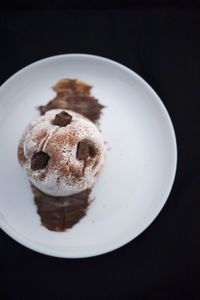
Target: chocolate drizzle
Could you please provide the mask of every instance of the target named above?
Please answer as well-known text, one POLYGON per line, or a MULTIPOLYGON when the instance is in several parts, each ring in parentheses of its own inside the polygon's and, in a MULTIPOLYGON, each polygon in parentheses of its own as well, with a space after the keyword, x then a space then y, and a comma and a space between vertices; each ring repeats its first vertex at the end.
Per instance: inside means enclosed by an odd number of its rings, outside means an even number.
POLYGON ((101 110, 105 107, 99 103, 97 99, 92 96, 90 92, 92 86, 78 80, 74 79, 61 79, 53 88, 57 93, 56 97, 45 105, 39 107, 41 115, 45 114, 49 110, 58 108, 63 109, 71 110, 79 113, 83 115, 95 123, 101 116, 101 110))
MULTIPOLYGON (((74 226, 82 217, 86 215, 87 209, 90 203, 90 197, 91 189, 84 190, 83 192, 74 195, 63 197, 56 197, 45 194, 32 185, 32 189, 34 196, 35 203, 37 206, 37 211, 40 216, 42 225, 48 229, 54 231, 64 231, 74 226)), ((105 107, 99 103, 98 100, 92 97, 90 93, 92 86, 75 79, 61 79, 53 88, 57 93, 56 97, 45 105, 39 107, 41 116, 49 110, 58 108, 72 110, 83 115, 95 123, 100 119, 101 110, 105 107)), ((79 149, 78 154, 79 159, 85 159, 86 156, 94 157, 96 153, 94 147, 88 142, 86 150, 85 144, 79 149)))
POLYGON ((91 189, 88 189, 80 193, 74 195, 63 197, 56 197, 50 196, 40 191, 32 185, 32 190, 34 194, 34 199, 37 206, 37 211, 41 218, 41 222, 43 226, 50 230, 55 231, 59 231, 61 232, 72 227, 84 216, 85 216, 87 208, 90 203, 89 194, 90 196, 91 189))

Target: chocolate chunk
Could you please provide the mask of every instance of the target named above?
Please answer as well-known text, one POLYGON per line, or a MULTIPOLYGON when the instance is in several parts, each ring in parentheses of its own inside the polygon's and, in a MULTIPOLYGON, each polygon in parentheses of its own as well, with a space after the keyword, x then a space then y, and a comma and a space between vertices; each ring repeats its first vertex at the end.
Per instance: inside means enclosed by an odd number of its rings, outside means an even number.
POLYGON ((77 159, 80 160, 84 160, 88 158, 89 156, 89 154, 88 141, 84 140, 82 142, 81 140, 78 144, 77 151, 77 159))
POLYGON ((39 170, 44 169, 47 165, 50 158, 50 156, 46 153, 42 151, 40 152, 34 153, 31 160, 31 169, 34 170, 39 170))
POLYGON ((93 158, 95 157, 97 153, 96 154, 96 150, 93 144, 89 141, 88 142, 89 155, 92 159, 93 158))
POLYGON ((68 112, 63 111, 61 112, 58 114, 57 113, 53 122, 54 125, 59 125, 57 126, 63 127, 67 125, 71 122, 72 118, 72 116, 67 113, 68 112))

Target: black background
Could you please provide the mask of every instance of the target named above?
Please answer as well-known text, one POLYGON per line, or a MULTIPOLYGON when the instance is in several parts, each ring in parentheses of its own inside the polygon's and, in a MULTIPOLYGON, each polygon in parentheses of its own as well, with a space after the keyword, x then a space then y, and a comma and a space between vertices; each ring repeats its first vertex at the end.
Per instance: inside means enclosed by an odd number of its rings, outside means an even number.
POLYGON ((0 84, 21 68, 39 59, 53 55, 68 53, 85 53, 101 55, 115 60, 131 68, 143 77, 158 93, 168 110, 174 124, 178 146, 178 166, 175 184, 165 207, 150 227, 132 242, 113 252, 93 258, 72 260, 49 257, 32 251, 15 242, 1 230, 0 235, 0 299, 169 299, 200 299, 200 217, 199 174, 200 162, 199 158, 200 148, 198 141, 200 137, 199 115, 200 57, 200 10, 197 1, 117 1, 113 4, 100 1, 41 1, 37 3, 30 1, 7 2, 1 3, 0 20, 0 84))

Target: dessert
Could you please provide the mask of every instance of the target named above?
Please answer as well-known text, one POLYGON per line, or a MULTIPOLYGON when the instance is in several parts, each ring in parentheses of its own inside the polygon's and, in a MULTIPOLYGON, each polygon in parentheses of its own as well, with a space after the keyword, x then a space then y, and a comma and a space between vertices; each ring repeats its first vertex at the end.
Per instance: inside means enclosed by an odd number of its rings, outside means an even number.
POLYGON ((18 154, 18 158, 20 165, 24 168, 31 183, 42 192, 52 196, 67 196, 79 193, 93 186, 103 165, 105 157, 105 150, 104 141, 102 135, 94 123, 81 115, 72 111, 68 111, 59 109, 54 109, 47 112, 29 124, 26 129, 19 143, 18 154))
POLYGON ((21 166, 26 172, 31 185, 37 210, 41 218, 41 223, 50 230, 57 231, 64 231, 70 228, 74 225, 86 214, 87 208, 91 201, 90 197, 91 189, 96 181, 103 166, 106 152, 103 137, 96 125, 99 120, 103 106, 90 93, 92 86, 78 80, 72 79, 62 79, 53 88, 57 93, 56 97, 45 105, 39 107, 41 116, 29 124, 26 128, 20 140, 18 148, 18 159, 21 166))

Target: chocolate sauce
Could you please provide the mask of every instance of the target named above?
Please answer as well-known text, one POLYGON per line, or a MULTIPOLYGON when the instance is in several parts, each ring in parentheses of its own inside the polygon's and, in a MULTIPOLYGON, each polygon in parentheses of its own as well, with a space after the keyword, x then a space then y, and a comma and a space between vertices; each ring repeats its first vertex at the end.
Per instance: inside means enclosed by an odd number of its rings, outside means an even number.
POLYGON ((45 114, 48 110, 60 108, 74 111, 79 113, 83 115, 95 123, 101 116, 101 110, 105 107, 99 103, 97 99, 90 95, 90 91, 92 87, 83 82, 73 79, 64 79, 59 81, 53 88, 57 93, 56 97, 45 105, 39 107, 41 115, 45 114))
MULTIPOLYGON (((91 189, 88 189, 80 193, 74 195, 63 197, 58 197, 50 196, 42 192, 32 185, 32 190, 34 194, 34 198, 38 213, 40 216, 42 225, 48 229, 54 231, 64 231, 74 226, 82 217, 86 215, 87 209, 90 203, 90 197, 91 189)), ((45 105, 39 107, 41 116, 49 110, 58 108, 63 109, 72 110, 85 116, 93 122, 97 122, 100 118, 101 112, 104 106, 99 103, 90 93, 92 86, 78 80, 72 79, 64 79, 59 81, 53 88, 57 93, 56 97, 45 105)), ((94 155, 94 149, 88 144, 88 149, 90 156, 94 155)))
POLYGON ((90 196, 91 189, 88 189, 80 193, 74 195, 63 197, 54 197, 46 194, 40 191, 32 185, 32 190, 34 194, 34 199, 37 206, 37 211, 40 216, 42 225, 48 229, 53 231, 57 231, 61 232, 71 228, 74 225, 79 222, 82 217, 86 215, 87 208, 90 203, 89 194, 90 196))

